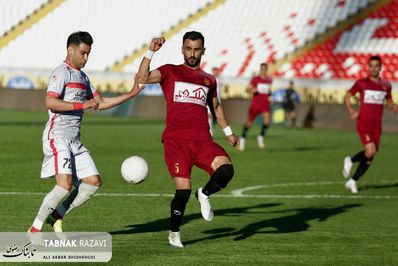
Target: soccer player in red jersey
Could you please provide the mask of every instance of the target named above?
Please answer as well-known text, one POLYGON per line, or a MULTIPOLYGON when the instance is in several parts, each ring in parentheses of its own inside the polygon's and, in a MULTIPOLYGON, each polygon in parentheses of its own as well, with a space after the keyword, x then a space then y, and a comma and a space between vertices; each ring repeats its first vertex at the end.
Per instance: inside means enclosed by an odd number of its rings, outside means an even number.
POLYGON ((265 147, 264 140, 265 133, 269 126, 270 122, 270 112, 271 108, 270 101, 272 78, 268 74, 268 66, 265 62, 260 65, 260 75, 255 77, 251 80, 249 85, 249 89, 252 94, 253 95, 248 114, 248 119, 243 128, 242 134, 240 140, 240 149, 242 152, 245 148, 245 139, 248 131, 252 126, 255 119, 257 115, 262 114, 263 123, 260 134, 257 137, 258 145, 261 149, 265 147))
POLYGON ((169 243, 174 247, 183 247, 180 238, 180 227, 185 209, 191 193, 191 170, 194 165, 206 171, 211 177, 207 183, 196 191, 196 196, 200 204, 202 217, 207 221, 211 221, 213 217, 213 211, 210 204, 209 196, 227 186, 235 173, 230 158, 223 148, 212 140, 209 130, 206 105, 210 105, 214 110, 217 123, 223 130, 230 144, 239 148, 239 143, 228 124, 223 109, 217 100, 217 86, 215 77, 205 72, 199 68, 202 56, 205 51, 203 34, 192 31, 186 33, 183 37, 182 53, 184 57, 184 63, 179 65, 166 64, 155 70, 149 71, 150 62, 154 52, 158 51, 166 40, 162 37, 153 39, 147 52, 142 60, 138 73, 140 83, 160 83, 165 96, 167 106, 166 127, 162 135, 162 141, 164 145, 164 157, 170 174, 173 178, 176 190, 175 195, 171 203, 170 214, 170 220, 169 243))
POLYGON ((398 112, 398 107, 393 101, 391 94, 391 84, 386 80, 380 78, 380 73, 382 66, 382 59, 378 56, 371 56, 368 63, 369 77, 357 80, 345 96, 344 101, 350 115, 353 120, 357 120, 356 128, 361 141, 364 147, 364 150, 351 157, 348 156, 344 158, 343 176, 348 179, 353 163, 359 162, 359 166, 353 176, 346 182, 345 187, 353 193, 358 193, 358 191, 356 183, 362 175, 366 172, 370 165, 379 148, 380 139, 382 131, 382 116, 385 102, 390 109, 394 112, 398 112), (353 109, 349 99, 359 92, 360 100, 360 107, 359 112, 353 109))

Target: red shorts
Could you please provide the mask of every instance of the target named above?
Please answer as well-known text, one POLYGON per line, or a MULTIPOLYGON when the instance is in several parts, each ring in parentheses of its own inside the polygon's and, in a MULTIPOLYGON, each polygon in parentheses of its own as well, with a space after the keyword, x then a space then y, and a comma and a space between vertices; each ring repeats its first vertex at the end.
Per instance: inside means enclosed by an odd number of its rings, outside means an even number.
POLYGON ((211 164, 216 156, 225 156, 230 158, 224 149, 219 145, 211 140, 186 140, 168 139, 170 138, 164 140, 164 156, 170 175, 174 177, 190 178, 193 165, 194 165, 206 171, 211 176, 215 171, 211 168, 211 164))
POLYGON ((270 110, 270 106, 269 101, 268 99, 260 99, 254 98, 251 103, 248 114, 248 119, 249 121, 253 121, 256 117, 258 115, 262 113, 268 112, 269 114, 270 110))
POLYGON ((381 133, 382 132, 381 129, 373 128, 368 128, 357 125, 357 132, 363 145, 365 145, 371 143, 375 143, 377 149, 379 148, 381 133))

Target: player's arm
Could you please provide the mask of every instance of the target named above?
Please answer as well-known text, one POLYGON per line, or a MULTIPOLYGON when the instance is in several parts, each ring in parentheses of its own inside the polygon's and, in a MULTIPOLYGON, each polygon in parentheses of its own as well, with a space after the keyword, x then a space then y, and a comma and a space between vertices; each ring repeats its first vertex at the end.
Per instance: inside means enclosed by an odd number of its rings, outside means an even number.
POLYGON ((398 112, 398 105, 394 103, 395 102, 391 99, 393 98, 390 98, 386 100, 386 104, 388 108, 389 107, 393 112, 398 112))
POLYGON ((62 100, 55 96, 47 95, 45 99, 45 106, 53 112, 60 112, 78 110, 82 110, 91 109, 89 108, 97 109, 98 107, 98 103, 93 99, 90 100, 83 103, 77 103, 67 102, 62 100))
POLYGON ((349 92, 347 92, 344 98, 344 102, 348 111, 350 115, 351 119, 356 120, 358 116, 358 112, 355 110, 353 108, 350 100, 353 95, 349 92))
POLYGON ((237 149, 239 150, 239 146, 240 146, 238 138, 236 137, 232 131, 232 130, 229 125, 222 107, 220 103, 219 102, 217 97, 213 97, 213 105, 215 113, 217 119, 217 123, 224 133, 228 139, 229 143, 237 149))
POLYGON ((98 109, 102 110, 111 108, 120 104, 134 97, 140 93, 144 88, 143 84, 139 84, 138 80, 140 76, 136 75, 134 85, 132 89, 128 92, 114 97, 103 97, 99 94, 97 94, 94 98, 94 102, 95 100, 98 104, 98 109))
POLYGON ((150 45, 149 49, 146 53, 141 62, 139 68, 138 73, 140 77, 139 82, 144 84, 149 83, 157 83, 161 81, 161 74, 159 70, 157 70, 149 71, 150 67, 150 64, 153 54, 159 50, 164 43, 165 42, 165 38, 161 37, 157 38, 153 38, 150 45))

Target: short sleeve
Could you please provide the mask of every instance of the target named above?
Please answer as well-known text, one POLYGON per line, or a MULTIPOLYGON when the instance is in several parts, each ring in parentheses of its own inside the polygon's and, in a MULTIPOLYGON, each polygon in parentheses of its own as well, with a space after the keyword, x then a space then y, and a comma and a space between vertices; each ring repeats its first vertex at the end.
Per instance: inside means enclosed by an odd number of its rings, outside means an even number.
POLYGON ((348 92, 352 95, 354 95, 359 92, 360 92, 361 89, 360 82, 358 79, 350 89, 348 92))
POLYGON ((165 64, 167 65, 163 65, 157 68, 158 72, 159 71, 161 75, 161 82, 162 82, 167 78, 168 74, 170 71, 172 66, 169 64, 165 64))
POLYGON ((48 85, 47 91, 47 95, 59 98, 62 94, 66 83, 67 83, 65 75, 65 72, 60 69, 55 69, 51 74, 48 85))

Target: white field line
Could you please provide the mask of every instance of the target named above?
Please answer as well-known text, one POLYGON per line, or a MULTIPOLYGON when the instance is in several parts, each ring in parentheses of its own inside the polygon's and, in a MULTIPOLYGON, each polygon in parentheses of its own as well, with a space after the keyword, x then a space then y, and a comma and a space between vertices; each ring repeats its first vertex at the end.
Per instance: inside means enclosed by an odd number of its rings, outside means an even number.
MULTIPOLYGON (((354 194, 346 195, 320 194, 288 195, 290 194, 244 194, 244 192, 265 188, 286 187, 309 186, 318 186, 342 184, 341 182, 299 182, 295 183, 290 183, 272 184, 253 186, 240 189, 233 190, 230 194, 215 194, 211 197, 234 198, 275 198, 298 199, 330 198, 331 199, 394 199, 398 198, 398 195, 352 195, 354 194)), ((173 197, 173 194, 159 193, 98 193, 93 196, 104 197, 169 197, 169 198, 173 197)), ((43 192, 0 192, 0 196, 14 195, 27 196, 42 196, 48 194, 43 192)))

